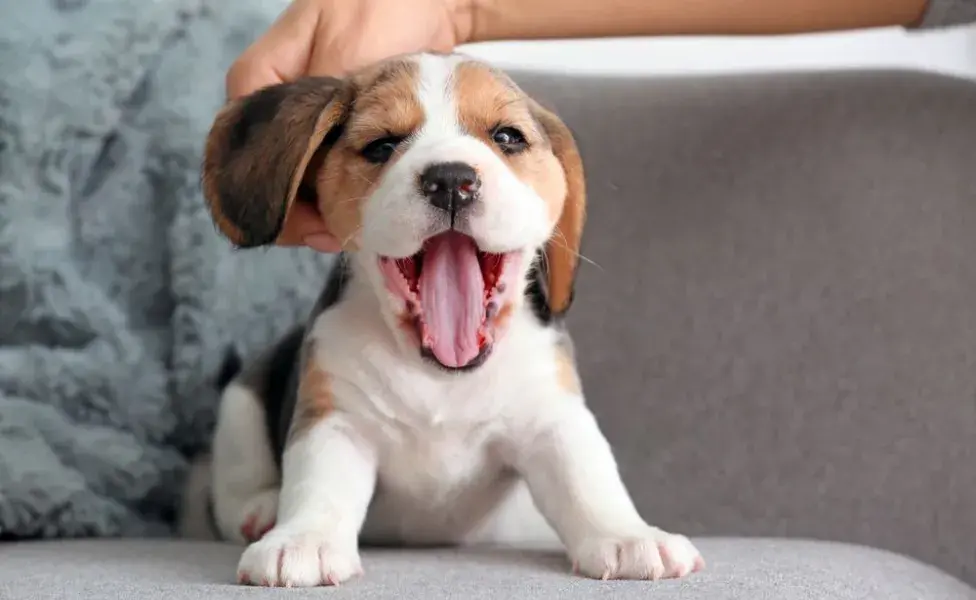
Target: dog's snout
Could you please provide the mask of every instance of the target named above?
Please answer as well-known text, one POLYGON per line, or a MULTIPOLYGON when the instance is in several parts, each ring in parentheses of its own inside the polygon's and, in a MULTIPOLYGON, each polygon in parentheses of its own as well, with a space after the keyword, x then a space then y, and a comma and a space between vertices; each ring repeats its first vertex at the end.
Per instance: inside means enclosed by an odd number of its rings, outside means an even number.
POLYGON ((473 166, 460 162, 449 162, 430 165, 420 174, 420 187, 423 194, 435 207, 449 212, 453 214, 471 204, 476 199, 480 183, 478 175, 473 166))

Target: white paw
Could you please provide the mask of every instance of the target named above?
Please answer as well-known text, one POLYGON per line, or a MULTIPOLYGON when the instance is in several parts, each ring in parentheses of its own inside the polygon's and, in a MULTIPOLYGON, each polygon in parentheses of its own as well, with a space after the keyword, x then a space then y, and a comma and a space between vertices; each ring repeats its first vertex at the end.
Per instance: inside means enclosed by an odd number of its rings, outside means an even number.
POLYGON ((677 578, 702 569, 704 564, 701 554, 685 536, 668 533, 656 528, 650 528, 631 536, 610 536, 590 538, 577 546, 570 554, 574 564, 574 570, 588 577, 603 579, 648 579, 677 578))
POLYGON ((237 578, 240 583, 272 587, 310 587, 324 585, 337 585, 362 572, 360 559, 354 538, 350 543, 342 543, 325 535, 310 532, 300 533, 291 532, 276 528, 267 533, 262 539, 250 545, 243 554, 238 565, 237 578))
POLYGON ((277 515, 279 491, 277 487, 262 491, 251 498, 245 503, 241 512, 239 532, 244 541, 253 542, 260 539, 274 527, 277 515))

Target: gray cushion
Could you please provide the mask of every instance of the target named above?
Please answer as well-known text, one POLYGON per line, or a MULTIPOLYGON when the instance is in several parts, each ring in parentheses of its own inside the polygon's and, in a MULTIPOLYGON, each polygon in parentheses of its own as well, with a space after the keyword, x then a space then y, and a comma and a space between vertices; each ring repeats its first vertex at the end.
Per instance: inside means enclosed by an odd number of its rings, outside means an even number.
POLYGON ((582 252, 596 264, 584 263, 571 325, 590 402, 617 451, 622 470, 640 508, 654 523, 694 535, 806 537, 864 544, 910 555, 976 584, 976 136, 976 83, 939 76, 908 73, 826 73, 666 79, 522 77, 528 87, 556 106, 578 134, 589 176, 590 218, 582 252))
POLYGON ((37 542, 4 546, 0 552, 0 597, 4 600, 156 600, 217 600, 227 598, 326 598, 353 598, 360 600, 399 598, 426 600, 461 598, 467 600, 549 598, 569 599, 593 597, 716 600, 804 599, 969 600, 976 598, 976 591, 938 570, 897 555, 862 547, 821 542, 756 539, 704 539, 699 544, 710 561, 707 570, 681 581, 647 582, 599 582, 572 576, 563 557, 555 554, 520 554, 482 550, 370 551, 364 555, 365 577, 331 590, 266 590, 239 586, 233 583, 239 547, 202 542, 148 541, 37 542))

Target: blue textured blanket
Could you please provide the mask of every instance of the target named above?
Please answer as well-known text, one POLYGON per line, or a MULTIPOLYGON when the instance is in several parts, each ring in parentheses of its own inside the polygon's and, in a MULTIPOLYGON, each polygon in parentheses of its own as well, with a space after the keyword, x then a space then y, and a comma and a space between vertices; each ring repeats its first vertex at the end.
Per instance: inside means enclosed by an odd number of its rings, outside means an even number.
POLYGON ((283 4, 273 0, 0 0, 0 539, 92 535, 156 535, 170 532, 189 457, 206 446, 217 398, 209 385, 229 343, 249 355, 306 314, 330 259, 306 250, 234 253, 214 231, 199 194, 200 153, 210 122, 223 100, 224 71, 233 59, 268 24, 283 4))

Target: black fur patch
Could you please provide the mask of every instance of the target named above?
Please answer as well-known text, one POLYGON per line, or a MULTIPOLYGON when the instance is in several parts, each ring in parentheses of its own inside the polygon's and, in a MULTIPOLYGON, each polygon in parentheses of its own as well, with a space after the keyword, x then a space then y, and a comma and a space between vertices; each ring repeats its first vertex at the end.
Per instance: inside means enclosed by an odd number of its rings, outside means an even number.
POLYGON ((317 317, 340 302, 351 279, 351 267, 348 256, 343 253, 338 256, 331 270, 327 281, 310 315, 307 326, 297 327, 288 333, 273 349, 263 373, 263 382, 259 388, 261 396, 265 403, 266 425, 276 461, 280 469, 282 458, 297 400, 298 385, 306 347, 305 340, 308 330, 314 323, 317 317))
POLYGON ((280 460, 294 404, 294 397, 297 391, 300 363, 299 359, 305 336, 305 327, 296 327, 277 343, 271 355, 259 393, 265 404, 266 428, 278 466, 281 466, 280 460))
POLYGON ((241 371, 243 364, 240 356, 235 348, 229 347, 225 355, 224 361, 222 363, 215 381, 217 389, 222 392, 241 371))
POLYGON ((529 306, 536 317, 543 324, 551 324, 559 315, 553 315, 548 302, 548 281, 543 252, 539 250, 528 276, 528 283, 525 293, 529 306))
POLYGON ((343 298, 347 285, 351 278, 351 270, 350 257, 344 253, 339 253, 328 277, 326 284, 313 308, 310 319, 310 323, 320 314, 336 305, 343 298))

